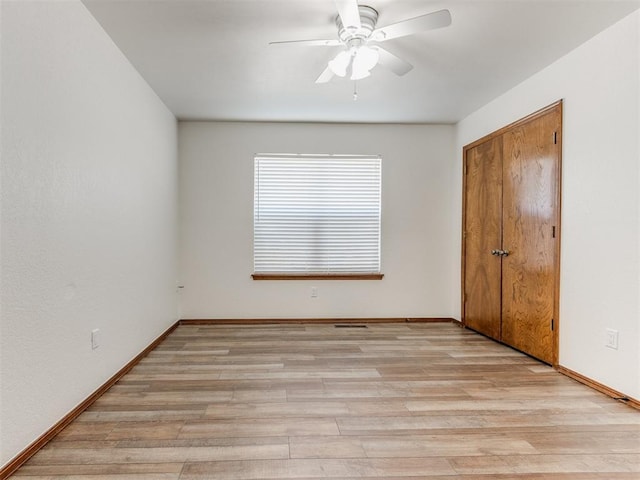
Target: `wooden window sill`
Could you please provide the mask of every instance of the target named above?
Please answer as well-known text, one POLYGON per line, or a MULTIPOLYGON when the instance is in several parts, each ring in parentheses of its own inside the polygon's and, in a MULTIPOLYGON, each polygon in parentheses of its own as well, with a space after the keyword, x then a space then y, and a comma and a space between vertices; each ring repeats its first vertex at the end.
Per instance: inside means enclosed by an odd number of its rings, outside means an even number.
POLYGON ((380 280, 385 276, 382 274, 254 274, 252 276, 253 280, 380 280))

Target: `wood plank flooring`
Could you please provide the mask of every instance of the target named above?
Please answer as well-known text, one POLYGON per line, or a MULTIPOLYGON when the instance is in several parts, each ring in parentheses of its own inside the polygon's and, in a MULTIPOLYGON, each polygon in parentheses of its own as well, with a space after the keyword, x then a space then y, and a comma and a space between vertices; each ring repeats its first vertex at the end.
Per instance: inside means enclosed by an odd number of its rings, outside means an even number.
POLYGON ((529 357, 454 324, 371 324, 366 328, 336 328, 332 325, 258 325, 180 326, 145 359, 15 474, 14 479, 88 479, 97 480, 312 479, 419 478, 433 480, 541 479, 588 480, 640 479, 640 412, 573 381, 529 357))

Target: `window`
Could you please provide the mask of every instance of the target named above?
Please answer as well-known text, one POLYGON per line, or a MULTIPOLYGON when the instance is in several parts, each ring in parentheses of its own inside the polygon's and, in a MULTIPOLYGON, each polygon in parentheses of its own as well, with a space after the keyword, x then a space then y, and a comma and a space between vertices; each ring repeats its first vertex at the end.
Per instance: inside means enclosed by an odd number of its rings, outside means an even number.
POLYGON ((381 160, 379 156, 333 155, 259 155, 255 157, 254 212, 254 279, 311 277, 334 278, 380 278, 381 160))

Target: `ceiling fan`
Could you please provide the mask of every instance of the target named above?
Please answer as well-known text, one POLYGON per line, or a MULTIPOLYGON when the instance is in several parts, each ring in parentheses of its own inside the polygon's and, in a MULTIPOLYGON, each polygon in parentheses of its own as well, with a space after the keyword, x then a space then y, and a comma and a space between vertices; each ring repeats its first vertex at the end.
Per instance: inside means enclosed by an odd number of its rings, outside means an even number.
POLYGON ((336 23, 339 38, 319 40, 300 40, 276 42, 270 42, 271 45, 331 46, 344 46, 343 50, 336 55, 317 79, 315 83, 328 83, 334 76, 345 77, 350 71, 350 80, 357 80, 368 77, 371 70, 379 63, 401 77, 412 69, 413 65, 391 53, 378 45, 379 43, 429 30, 445 27, 451 25, 451 16, 449 11, 445 9, 395 23, 384 27, 376 28, 378 13, 373 7, 358 5, 357 0, 334 0, 338 13, 336 23))

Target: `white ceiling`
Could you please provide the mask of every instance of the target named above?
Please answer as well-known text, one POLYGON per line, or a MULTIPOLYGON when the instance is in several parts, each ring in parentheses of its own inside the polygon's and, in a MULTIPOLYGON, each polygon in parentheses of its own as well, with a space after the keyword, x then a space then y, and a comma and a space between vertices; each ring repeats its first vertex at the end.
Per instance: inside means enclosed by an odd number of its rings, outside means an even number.
POLYGON ((269 46, 270 41, 327 38, 336 38, 334 0, 83 0, 86 6, 132 63, 177 117, 181 119, 276 121, 441 123, 456 122, 565 54, 640 6, 639 0, 359 0, 379 11, 378 27, 445 8, 451 11, 452 26, 386 42, 384 47, 413 64, 415 68, 403 77, 398 77, 378 65, 369 78, 357 82, 358 100, 352 101, 353 82, 338 77, 327 84, 314 84, 315 80, 339 49, 331 47, 269 46))

